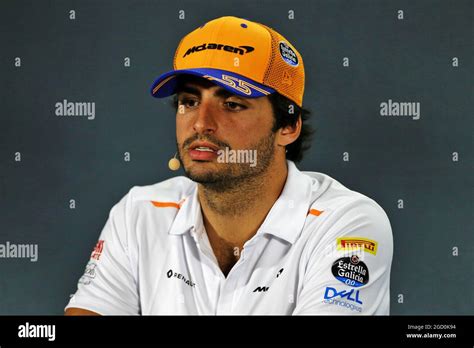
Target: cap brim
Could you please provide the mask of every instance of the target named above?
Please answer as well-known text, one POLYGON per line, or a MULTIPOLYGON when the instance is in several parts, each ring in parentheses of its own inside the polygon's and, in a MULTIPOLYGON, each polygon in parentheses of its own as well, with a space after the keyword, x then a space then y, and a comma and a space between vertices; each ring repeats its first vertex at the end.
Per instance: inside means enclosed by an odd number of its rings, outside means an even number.
POLYGON ((205 78, 224 88, 232 93, 249 98, 256 98, 268 95, 274 93, 275 90, 256 82, 241 75, 231 72, 223 70, 207 68, 199 68, 195 69, 191 69, 173 70, 162 75, 156 79, 151 88, 151 93, 154 97, 159 98, 167 97, 176 93, 177 81, 176 76, 183 74, 189 74, 205 78))

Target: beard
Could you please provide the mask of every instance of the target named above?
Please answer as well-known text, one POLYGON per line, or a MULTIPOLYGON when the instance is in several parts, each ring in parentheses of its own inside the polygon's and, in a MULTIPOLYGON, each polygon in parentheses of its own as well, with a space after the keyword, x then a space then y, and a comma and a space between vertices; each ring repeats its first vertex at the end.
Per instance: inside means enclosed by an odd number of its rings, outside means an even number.
POLYGON ((217 163, 217 169, 212 168, 206 171, 199 171, 194 169, 183 160, 183 152, 188 150, 188 147, 193 141, 198 140, 208 141, 218 145, 220 149, 227 148, 231 150, 229 145, 216 139, 210 135, 202 137, 196 135, 186 140, 181 147, 178 144, 178 153, 186 175, 190 179, 198 183, 203 185, 206 190, 216 192, 240 191, 241 188, 251 186, 255 187, 260 180, 261 176, 265 174, 273 161, 275 154, 275 149, 274 145, 275 133, 271 131, 254 144, 249 147, 250 151, 256 150, 256 164, 253 168, 249 163, 217 163))

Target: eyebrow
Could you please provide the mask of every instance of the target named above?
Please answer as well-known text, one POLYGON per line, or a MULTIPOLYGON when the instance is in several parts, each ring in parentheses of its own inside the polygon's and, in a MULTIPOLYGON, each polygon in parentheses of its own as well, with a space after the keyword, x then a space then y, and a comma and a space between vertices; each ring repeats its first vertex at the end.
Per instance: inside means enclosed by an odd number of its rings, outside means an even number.
MULTIPOLYGON (((243 98, 238 95, 233 93, 221 87, 219 87, 213 94, 215 97, 226 98, 233 96, 241 99, 243 98)), ((195 87, 189 85, 185 85, 180 88, 179 89, 177 94, 182 93, 187 93, 196 95, 201 98, 201 93, 199 89, 195 87)))

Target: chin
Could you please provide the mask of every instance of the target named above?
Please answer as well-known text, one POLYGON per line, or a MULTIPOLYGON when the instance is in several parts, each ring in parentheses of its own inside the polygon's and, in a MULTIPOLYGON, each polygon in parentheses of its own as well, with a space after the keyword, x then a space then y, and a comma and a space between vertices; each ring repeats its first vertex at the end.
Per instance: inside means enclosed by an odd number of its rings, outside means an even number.
POLYGON ((191 161, 191 163, 184 165, 184 169, 187 176, 192 180, 198 182, 203 182, 213 181, 213 178, 219 175, 219 171, 217 167, 216 169, 215 163, 211 162, 205 162, 191 161))

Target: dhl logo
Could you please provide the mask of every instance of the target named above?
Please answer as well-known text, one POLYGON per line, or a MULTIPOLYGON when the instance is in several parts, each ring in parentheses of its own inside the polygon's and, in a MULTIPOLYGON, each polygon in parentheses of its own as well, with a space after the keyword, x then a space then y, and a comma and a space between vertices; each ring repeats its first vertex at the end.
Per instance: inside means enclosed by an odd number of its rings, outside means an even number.
POLYGON ((358 237, 343 237, 337 239, 337 250, 342 250, 359 249, 363 248, 365 252, 368 252, 376 256, 377 251, 377 247, 378 243, 375 241, 369 239, 358 237))

